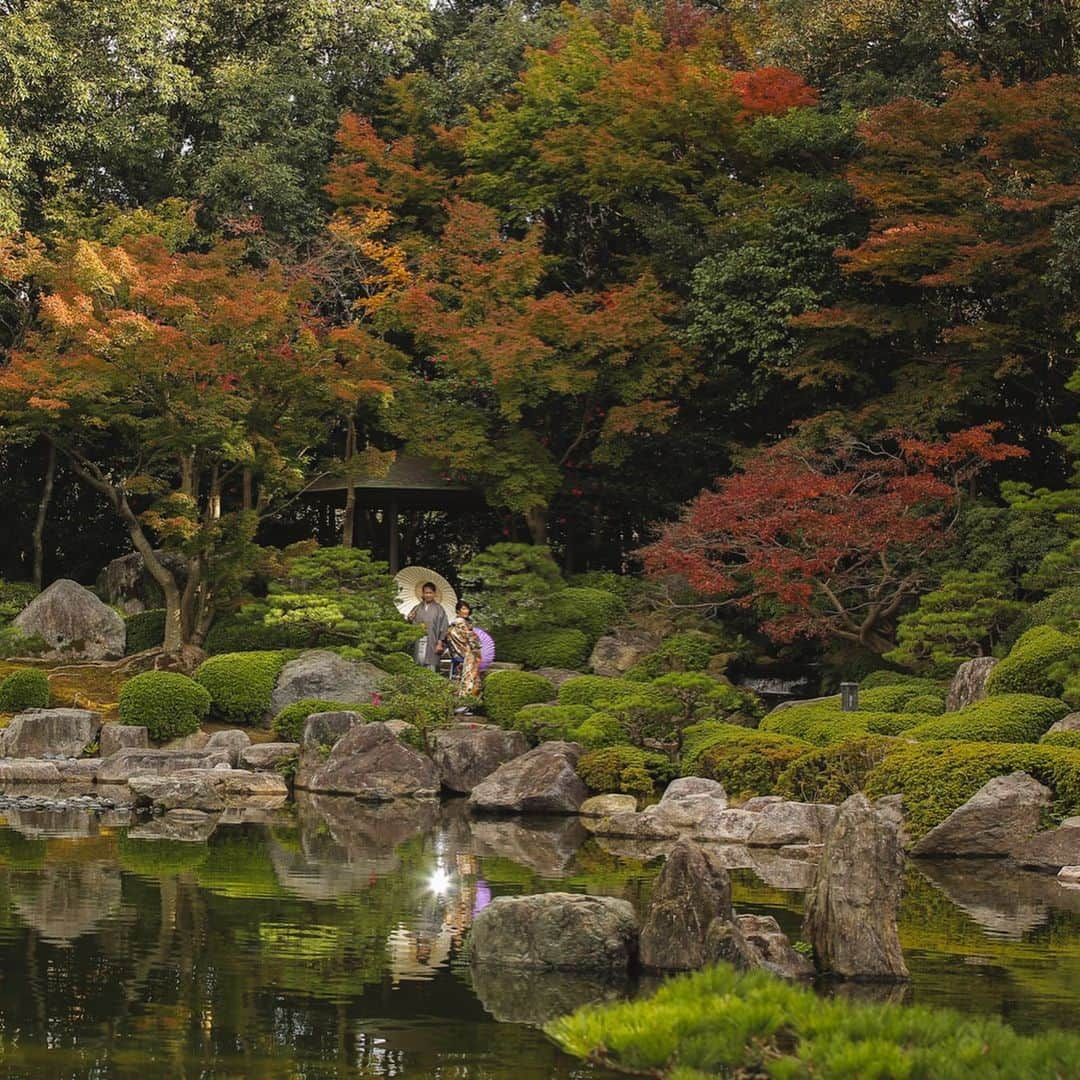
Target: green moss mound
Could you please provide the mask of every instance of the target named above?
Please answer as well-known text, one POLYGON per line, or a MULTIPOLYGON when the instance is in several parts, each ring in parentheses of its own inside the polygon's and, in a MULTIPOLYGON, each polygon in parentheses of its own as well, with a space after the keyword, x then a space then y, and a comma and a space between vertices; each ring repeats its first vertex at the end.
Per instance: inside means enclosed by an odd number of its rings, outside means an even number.
POLYGON ((0 682, 0 712, 16 713, 26 709, 47 707, 50 699, 50 691, 49 680, 44 672, 33 668, 28 668, 12 672, 0 682))
POLYGON ((498 670, 485 677, 483 685, 483 703, 485 712, 489 719, 503 727, 512 727, 515 717, 526 705, 550 701, 555 695, 554 687, 549 680, 531 672, 498 670))
POLYGON ((825 746, 846 741, 865 734, 899 735, 934 717, 926 714, 863 711, 843 712, 830 703, 798 705, 774 712, 765 717, 760 726, 761 730, 796 737, 819 746, 825 746))
POLYGON ((839 803, 851 795, 864 789, 869 773, 900 745, 896 739, 881 735, 866 735, 831 745, 807 751, 791 762, 778 777, 775 790, 786 798, 809 802, 839 803))
POLYGON ((1037 742, 1048 729, 1068 712, 1068 707, 1060 700, 1025 694, 1005 694, 984 699, 958 711, 927 720, 910 729, 907 733, 910 738, 921 740, 954 739, 979 742, 1037 742))
POLYGON ((705 671, 712 657, 723 650, 721 642, 704 632, 691 630, 676 634, 668 638, 653 652, 644 657, 627 673, 627 677, 632 679, 649 680, 671 672, 705 671))
POLYGON ((612 592, 599 588, 583 586, 570 586, 556 593, 545 605, 545 619, 554 626, 572 628, 585 634, 590 650, 598 639, 623 619, 626 614, 626 606, 621 597, 612 592))
POLYGON ((323 712, 346 711, 356 711, 356 706, 323 699, 305 699, 285 707, 273 718, 271 726, 273 732, 281 741, 301 743, 306 720, 313 714, 323 712))
POLYGON ((132 655, 139 652, 160 647, 164 642, 166 609, 156 608, 130 615, 124 618, 126 634, 125 643, 125 655, 132 655))
POLYGON ((576 772, 590 790, 597 793, 624 793, 646 798, 652 795, 658 786, 666 785, 674 775, 676 770, 671 760, 664 755, 644 750, 628 744, 621 744, 593 750, 580 757, 576 772))
POLYGON ((555 667, 576 670, 584 666, 590 651, 590 640, 584 632, 578 629, 550 627, 525 630, 500 635, 497 644, 497 651, 500 659, 534 668, 555 667))
POLYGON ((232 616, 215 622, 207 636, 204 645, 206 652, 212 656, 239 652, 272 651, 287 649, 303 649, 318 644, 318 636, 306 627, 283 624, 267 625, 247 617, 232 616))
POLYGON ((896 1078, 1022 1077, 1032 1080, 1050 1080, 1074 1074, 1080 1055, 1080 1035, 1054 1031, 1031 1037, 1020 1036, 995 1018, 965 1016, 946 1009, 857 1003, 841 998, 822 998, 811 989, 786 983, 764 972, 738 973, 727 964, 667 980, 652 998, 605 1006, 590 1006, 548 1024, 545 1031, 568 1053, 623 1073, 675 1080, 703 1080, 708 1077, 769 1077, 896 1078))
POLYGON ((929 715, 940 715, 944 713, 946 708, 946 702, 944 696, 929 694, 920 694, 906 701, 901 712, 929 715))
POLYGON ((196 671, 193 678, 210 692, 213 716, 222 721, 239 724, 258 724, 269 709, 275 682, 288 657, 285 652, 238 652, 209 657, 196 671))
POLYGON ((719 781, 731 797, 738 799, 774 793, 780 776, 788 766, 811 748, 808 742, 788 735, 766 732, 726 723, 705 722, 685 728, 680 770, 683 775, 696 775, 719 781))
POLYGON ((527 735, 530 739, 538 742, 569 738, 568 733, 589 719, 594 713, 594 709, 586 705, 563 705, 531 704, 520 710, 513 719, 513 727, 527 735))
POLYGON ((913 838, 917 838, 941 821, 978 791, 990 779, 1019 770, 1028 772, 1054 792, 1053 818, 1062 819, 1080 812, 1080 750, 1067 747, 1039 744, 966 742, 927 742, 923 743, 903 743, 872 770, 866 781, 865 792, 872 797, 899 793, 903 795, 907 825, 913 838))
POLYGON ((928 690, 938 688, 938 683, 923 676, 884 669, 880 669, 865 677, 860 684, 860 690, 863 691, 888 686, 900 686, 913 685, 928 690))
POLYGON ((211 694, 195 680, 178 673, 151 671, 136 676, 124 683, 119 693, 119 709, 120 721, 125 724, 146 726, 151 739, 159 742, 191 734, 199 729, 201 722, 207 718, 211 707, 211 694))
POLYGON ((1019 638, 1008 655, 991 672, 986 685, 988 694, 1023 693, 1055 698, 1062 693, 1062 678, 1051 670, 1054 666, 1073 657, 1080 649, 1080 641, 1051 626, 1039 626, 1028 631, 1019 638))

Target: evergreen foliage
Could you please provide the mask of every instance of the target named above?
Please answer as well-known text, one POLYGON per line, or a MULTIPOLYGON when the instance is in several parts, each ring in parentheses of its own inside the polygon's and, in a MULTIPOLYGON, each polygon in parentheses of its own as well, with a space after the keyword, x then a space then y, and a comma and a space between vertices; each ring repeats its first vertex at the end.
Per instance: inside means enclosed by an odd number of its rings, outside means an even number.
POLYGON ((150 738, 156 742, 162 742, 194 733, 210 713, 211 695, 205 687, 193 679, 175 672, 150 671, 135 676, 124 683, 119 694, 119 713, 121 723, 146 727, 150 738))
POLYGON ((259 724, 269 710, 273 691, 277 678, 288 657, 288 653, 264 651, 222 654, 210 657, 199 666, 193 678, 210 693, 213 717, 227 722, 248 725, 259 724))
POLYGON ((552 700, 556 694, 550 682, 538 674, 520 671, 499 671, 492 672, 485 677, 483 685, 483 700, 484 710, 489 719, 503 727, 512 727, 516 716, 528 705, 552 700))
POLYGON ((50 698, 50 687, 48 678, 45 672, 31 667, 14 671, 0 681, 0 712, 16 713, 27 709, 48 707, 50 698))

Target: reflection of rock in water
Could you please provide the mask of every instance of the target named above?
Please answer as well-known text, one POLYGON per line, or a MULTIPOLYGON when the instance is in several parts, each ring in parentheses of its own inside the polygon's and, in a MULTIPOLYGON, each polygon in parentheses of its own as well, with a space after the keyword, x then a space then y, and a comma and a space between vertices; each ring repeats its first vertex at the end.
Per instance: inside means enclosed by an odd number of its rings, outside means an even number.
POLYGON ((59 943, 68 943, 93 930, 121 905, 121 874, 118 867, 101 863, 54 863, 37 873, 18 872, 11 874, 10 887, 16 911, 26 923, 38 930, 44 940, 59 943))
MULTIPOLYGON (((1045 924, 1049 918, 1049 906, 1062 907, 1069 906, 1059 894, 1065 893, 1052 878, 1012 868, 998 860, 969 860, 953 862, 940 860, 919 860, 918 871, 977 923, 994 934, 1015 939, 1045 924)), ((1073 908, 1080 908, 1080 901, 1073 908)))
POLYGON ((569 972, 511 970, 495 965, 471 965, 470 971, 473 989, 485 1009, 498 1021, 540 1026, 557 1017, 567 1014, 584 1005, 618 1000, 627 997, 630 987, 629 981, 569 972))
POLYGON ((824 995, 866 1004, 897 1005, 910 1004, 912 1000, 912 984, 908 982, 885 982, 874 980, 828 979, 819 979, 818 988, 824 995))
POLYGON ((577 819, 561 817, 533 819, 474 819, 470 826, 473 851, 480 856, 494 856, 505 858, 531 870, 543 877, 558 877, 569 873, 577 851, 590 835, 577 819))
POLYGON ((7 823, 12 829, 29 838, 48 837, 70 839, 90 838, 99 835, 99 820, 97 815, 89 813, 84 809, 64 808, 52 810, 32 810, 10 809, 4 812, 7 823))
POLYGON ((367 886, 371 879, 393 874, 400 867, 396 849, 409 839, 432 828, 438 813, 438 803, 405 799, 383 804, 362 803, 350 797, 319 795, 296 791, 296 800, 300 833, 300 851, 289 850, 277 844, 272 845, 271 856, 276 875, 283 887, 306 899, 331 899, 367 886))

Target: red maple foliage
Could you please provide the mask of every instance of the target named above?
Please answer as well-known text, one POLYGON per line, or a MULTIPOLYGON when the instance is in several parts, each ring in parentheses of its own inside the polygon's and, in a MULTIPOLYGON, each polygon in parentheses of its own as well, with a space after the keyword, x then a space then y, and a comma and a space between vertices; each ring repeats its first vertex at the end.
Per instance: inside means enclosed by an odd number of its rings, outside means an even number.
POLYGON ((815 451, 792 439, 756 453, 739 473, 720 479, 715 489, 702 492, 686 509, 680 520, 665 527, 659 540, 641 552, 650 576, 679 576, 703 596, 769 613, 762 629, 777 642, 830 636, 855 641, 881 654, 892 646, 893 622, 905 601, 927 588, 928 554, 947 540, 957 500, 964 485, 990 463, 1026 453, 1018 447, 996 442, 994 424, 964 430, 932 444, 894 431, 873 443, 850 441, 815 451))

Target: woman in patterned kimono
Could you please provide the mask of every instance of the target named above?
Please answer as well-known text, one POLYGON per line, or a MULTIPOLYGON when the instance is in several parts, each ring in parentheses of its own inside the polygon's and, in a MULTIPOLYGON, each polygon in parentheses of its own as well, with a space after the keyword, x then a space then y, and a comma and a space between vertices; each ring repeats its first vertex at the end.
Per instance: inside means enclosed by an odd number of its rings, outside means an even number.
POLYGON ((458 693, 462 696, 475 697, 479 695, 480 681, 481 644, 479 638, 471 626, 471 605, 462 600, 456 606, 456 618, 451 622, 446 639, 455 660, 460 660, 460 674, 458 682, 458 693))

